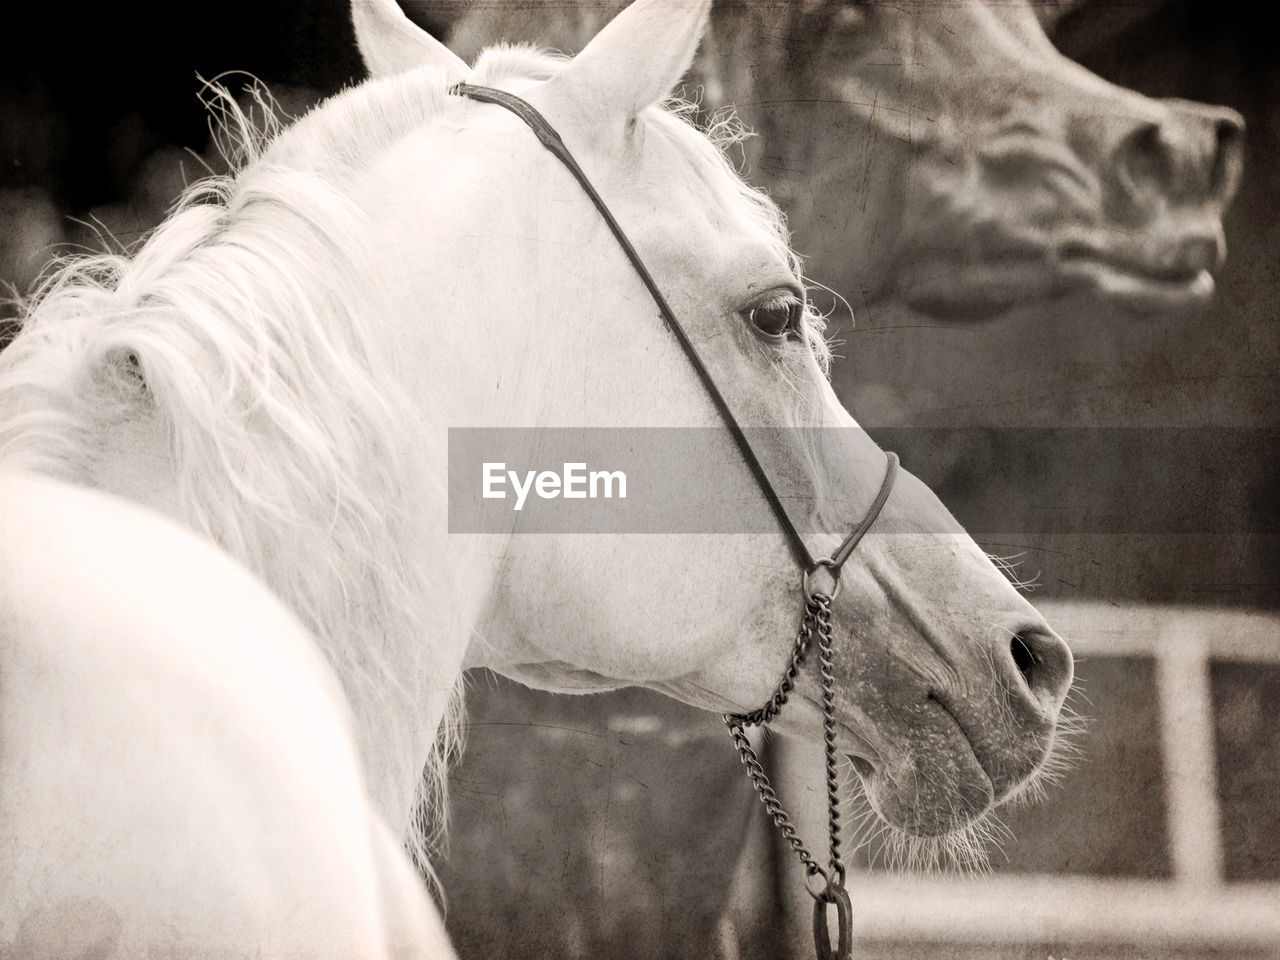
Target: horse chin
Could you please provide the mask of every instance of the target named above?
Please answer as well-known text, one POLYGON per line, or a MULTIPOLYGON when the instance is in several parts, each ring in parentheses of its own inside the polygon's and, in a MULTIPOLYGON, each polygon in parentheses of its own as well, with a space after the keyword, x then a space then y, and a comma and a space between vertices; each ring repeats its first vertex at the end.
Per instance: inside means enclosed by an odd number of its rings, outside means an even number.
MULTIPOLYGON (((975 236, 974 243, 960 246, 980 247, 980 251, 963 250, 917 256, 901 266, 896 287, 903 301, 918 313, 953 321, 989 320, 1022 303, 1044 301, 1082 293, 1137 316, 1193 310, 1211 301, 1216 288, 1211 269, 1202 262, 1178 268, 1161 268, 1160 260, 1177 262, 1191 256, 1175 243, 1158 244, 1158 252, 1106 250, 1095 243, 1079 242, 1079 229, 1054 239, 1028 236, 1025 229, 987 225, 985 230, 957 228, 961 237, 975 236)), ((1200 260, 1213 259, 1206 251, 1200 260)))
POLYGON ((1208 269, 1201 269, 1165 275, 1144 272, 1102 259, 1083 258, 1065 260, 1059 269, 1065 287, 1084 289, 1134 314, 1148 315, 1186 310, 1207 304, 1213 297, 1216 283, 1208 269))
POLYGON ((1050 297, 1058 284, 1046 257, 1040 254, 1010 256, 983 262, 967 262, 950 258, 932 258, 916 260, 899 272, 897 286, 901 299, 916 312, 948 321, 979 321, 1000 315, 1020 302, 1050 297))
POLYGON ((897 286, 902 300, 917 313, 951 321, 978 321, 997 317, 1019 304, 1084 294, 1136 316, 1177 313, 1199 308, 1211 301, 1217 285, 1211 271, 1204 268, 1160 272, 1120 258, 1076 249, 1051 250, 1047 248, 1008 253, 986 261, 968 262, 953 258, 929 258, 914 261, 900 271, 897 286))
POLYGON ((893 828, 911 837, 936 838, 962 830, 980 819, 997 804, 997 796, 990 777, 975 753, 963 731, 944 709, 935 711, 924 729, 919 731, 919 742, 895 756, 884 758, 877 764, 855 755, 849 758, 861 781, 866 798, 877 815, 893 828))

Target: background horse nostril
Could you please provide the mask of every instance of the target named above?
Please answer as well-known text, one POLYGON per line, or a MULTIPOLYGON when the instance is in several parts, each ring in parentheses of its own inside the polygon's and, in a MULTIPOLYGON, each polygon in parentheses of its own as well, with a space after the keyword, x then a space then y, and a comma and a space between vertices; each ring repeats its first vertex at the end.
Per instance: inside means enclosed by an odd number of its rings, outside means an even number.
POLYGON ((1220 118, 1215 125, 1216 148, 1211 181, 1213 189, 1221 191, 1228 200, 1235 189, 1240 173, 1240 168, 1243 158, 1244 123, 1242 118, 1233 112, 1232 116, 1220 118))
POLYGON ((1220 149, 1228 149, 1243 136, 1243 125, 1240 121, 1233 119, 1219 119, 1215 125, 1215 132, 1218 145, 1220 149))
POLYGON ((1161 126, 1151 121, 1139 125, 1128 133, 1120 143, 1115 155, 1116 169, 1119 185, 1129 201, 1143 207, 1170 191, 1175 171, 1174 159, 1161 126))

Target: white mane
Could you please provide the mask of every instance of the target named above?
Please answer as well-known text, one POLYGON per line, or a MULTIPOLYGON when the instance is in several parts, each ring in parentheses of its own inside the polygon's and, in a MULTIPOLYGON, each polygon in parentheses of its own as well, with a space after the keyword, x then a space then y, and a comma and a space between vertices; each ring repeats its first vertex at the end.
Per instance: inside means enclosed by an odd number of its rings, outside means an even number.
MULTIPOLYGON (((373 348, 368 325, 378 314, 360 239, 362 217, 336 188, 345 171, 334 159, 323 169, 283 166, 250 135, 247 121, 225 94, 221 101, 247 152, 245 166, 232 177, 207 180, 188 189, 176 212, 133 257, 104 255, 70 262, 45 283, 23 321, 22 333, 0 357, 0 460, 83 484, 92 484, 106 430, 129 421, 152 421, 167 435, 173 452, 178 514, 260 575, 317 635, 350 696, 364 757, 384 758, 384 768, 367 770, 376 797, 396 796, 407 777, 422 782, 422 816, 409 843, 421 866, 442 834, 445 774, 459 728, 451 715, 422 769, 403 770, 404 744, 421 738, 417 730, 386 730, 385 717, 413 717, 414 709, 380 709, 388 701, 406 701, 432 675, 434 651, 451 625, 438 622, 438 599, 449 587, 447 571, 410 563, 414 513, 445 498, 443 478, 429 476, 408 452, 435 441, 424 419, 398 388, 393 366, 373 348), (415 662, 417 676, 396 675, 387 665, 415 662)), ((406 810, 382 810, 393 824, 404 821, 406 810)), ((436 98, 402 97, 405 103, 441 102, 436 98)))
MULTIPOLYGON (((414 717, 413 700, 432 677, 434 653, 458 625, 441 622, 442 598, 461 588, 441 565, 421 562, 422 510, 445 501, 444 477, 429 475, 416 451, 430 450, 444 432, 432 429, 432 411, 415 409, 399 386, 394 361, 376 350, 369 330, 379 317, 378 291, 370 289, 363 213, 347 200, 345 187, 381 150, 438 118, 448 103, 441 74, 427 68, 349 90, 278 135, 261 143, 227 93, 219 101, 245 149, 239 172, 193 185, 172 215, 134 256, 103 255, 71 262, 48 279, 27 311, 21 334, 0 358, 0 461, 91 485, 106 437, 115 427, 143 421, 160 429, 172 454, 177 514, 255 571, 313 629, 347 689, 375 797, 396 797, 395 784, 417 779, 424 814, 408 842, 423 869, 444 828, 446 765, 456 745, 458 691, 426 764, 426 779, 402 760, 424 736, 411 722, 387 730, 385 717, 414 717)), ((653 129, 685 146, 691 170, 706 183, 709 202, 746 206, 785 250, 787 235, 775 205, 743 184, 714 145, 669 112, 651 111, 653 129)), ((564 61, 524 48, 500 48, 482 55, 471 80, 483 84, 550 77, 564 61)), ((392 823, 403 822, 405 810, 382 810, 392 823)))

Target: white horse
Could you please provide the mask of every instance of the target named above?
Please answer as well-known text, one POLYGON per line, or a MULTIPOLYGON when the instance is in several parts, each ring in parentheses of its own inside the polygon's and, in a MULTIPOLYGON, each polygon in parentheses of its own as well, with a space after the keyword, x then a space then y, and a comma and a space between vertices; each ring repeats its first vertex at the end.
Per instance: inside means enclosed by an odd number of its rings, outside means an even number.
MULTIPOLYGON (((762 494, 636 274, 577 183, 511 113, 448 93, 459 79, 524 95, 560 132, 631 237, 742 424, 772 429, 753 439, 761 460, 793 493, 786 508, 820 557, 867 511, 883 476, 884 456, 837 401, 824 374, 825 349, 776 207, 742 183, 707 137, 661 106, 693 57, 710 4, 643 0, 620 15, 571 63, 518 48, 487 51, 471 69, 405 19, 389 0, 354 5, 360 49, 376 78, 333 99, 272 140, 232 178, 201 185, 133 258, 100 258, 66 268, 46 286, 0 364, 0 462, 110 492, 170 515, 211 539, 261 577, 314 634, 343 684, 373 808, 425 863, 434 832, 414 811, 437 818, 461 672, 481 665, 545 690, 576 692, 642 684, 713 712, 747 713, 768 699, 787 665, 798 618, 798 569, 782 534, 523 535, 512 525, 497 534, 449 534, 444 507, 449 427, 711 427, 700 469, 708 500, 756 503, 762 494)), ((849 561, 834 609, 838 735, 879 815, 904 833, 933 836, 964 827, 1035 779, 1050 752, 1072 669, 1067 648, 918 480, 904 473, 872 532, 849 561)), ((806 666, 777 728, 814 742, 823 740, 818 672, 806 666)), ((46 890, 0 889, 0 945, 43 901, 46 890)), ((9 832, 0 849, 40 860, 38 837, 9 832)), ((42 749, 22 727, 4 731, 6 749, 25 756, 42 749)), ((315 909, 302 895, 271 904, 282 924, 315 909)), ((173 949, 174 928, 150 928, 161 949, 173 949)), ((177 899, 191 892, 177 880, 155 896, 177 899)))
POLYGON ((340 685, 307 631, 257 580, 203 538, 131 503, 43 478, 0 474, 0 730, 0 956, 8 960, 64 960, 71 957, 451 957, 442 924, 394 834, 371 808, 340 685))

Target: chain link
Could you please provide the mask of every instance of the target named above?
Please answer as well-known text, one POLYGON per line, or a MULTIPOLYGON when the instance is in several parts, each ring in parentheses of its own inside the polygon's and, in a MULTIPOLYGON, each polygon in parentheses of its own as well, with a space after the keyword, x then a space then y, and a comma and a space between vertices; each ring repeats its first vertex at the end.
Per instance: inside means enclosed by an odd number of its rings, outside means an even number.
POLYGON ((831 618, 831 597, 824 594, 814 594, 807 597, 804 617, 795 641, 788 669, 768 703, 750 714, 724 715, 724 720, 750 779, 770 818, 802 862, 808 876, 821 875, 826 882, 826 890, 813 894, 817 900, 825 900, 831 896, 831 888, 844 886, 845 868, 840 858, 841 834, 837 773, 836 726, 834 711, 835 684, 831 618), (745 734, 745 727, 764 725, 776 717, 788 700, 815 634, 819 655, 822 694, 830 850, 829 869, 825 870, 818 864, 804 844, 769 780, 760 761, 745 734))

